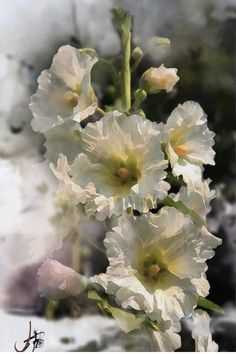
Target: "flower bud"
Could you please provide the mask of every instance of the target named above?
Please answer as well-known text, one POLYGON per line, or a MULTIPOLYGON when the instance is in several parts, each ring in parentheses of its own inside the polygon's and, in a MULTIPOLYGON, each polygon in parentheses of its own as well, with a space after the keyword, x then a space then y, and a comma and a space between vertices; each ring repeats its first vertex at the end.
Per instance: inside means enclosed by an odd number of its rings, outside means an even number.
POLYGON ((55 260, 47 259, 40 267, 38 273, 38 289, 41 294, 46 298, 55 300, 77 295, 84 291, 87 285, 87 281, 86 277, 82 276, 81 274, 77 273, 72 269, 62 264, 55 260))
POLYGON ((166 68, 163 64, 158 68, 151 67, 145 72, 144 73, 141 78, 141 87, 149 94, 153 94, 157 93, 161 90, 166 90, 166 92, 170 92, 179 79, 178 75, 177 74, 177 69, 173 68, 166 68))

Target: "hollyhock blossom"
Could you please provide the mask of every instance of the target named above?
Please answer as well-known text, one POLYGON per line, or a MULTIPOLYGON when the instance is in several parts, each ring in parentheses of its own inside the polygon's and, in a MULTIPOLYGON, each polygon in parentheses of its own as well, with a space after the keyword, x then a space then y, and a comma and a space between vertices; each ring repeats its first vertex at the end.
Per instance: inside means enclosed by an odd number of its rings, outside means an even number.
POLYGON ((129 208, 135 209, 141 212, 146 212, 151 208, 155 207, 158 199, 163 199, 166 195, 170 185, 163 180, 166 176, 165 168, 167 167, 167 162, 164 158, 160 142, 160 132, 157 124, 143 119, 137 115, 130 117, 117 113, 109 113, 98 122, 89 124, 81 132, 81 138, 78 147, 81 151, 70 166, 65 156, 61 155, 56 168, 52 167, 56 176, 63 176, 64 183, 73 186, 74 192, 79 194, 84 192, 89 186, 93 186, 96 192, 83 202, 85 210, 88 215, 96 215, 97 219, 102 220, 114 214, 119 215, 125 210, 129 208))
POLYGON ((40 293, 44 296, 49 299, 58 299, 65 298, 69 296, 75 296, 79 294, 85 290, 87 286, 87 279, 83 276, 72 269, 63 265, 57 261, 51 259, 47 259, 40 267, 38 271, 38 288, 40 293))
POLYGON ((52 162, 56 162, 58 158, 60 153, 62 153, 67 156, 68 161, 71 163, 78 153, 78 143, 80 139, 80 134, 81 128, 80 124, 72 120, 59 125, 53 127, 45 133, 46 140, 44 144, 46 148, 45 156, 48 161, 52 162))
POLYGON ((197 304, 198 298, 205 288, 205 280, 202 274, 207 270, 206 262, 208 255, 208 250, 216 247, 221 242, 217 238, 209 234, 204 233, 204 242, 202 242, 202 229, 194 224, 191 219, 174 208, 163 207, 158 214, 148 214, 136 217, 124 215, 118 219, 118 226, 114 227, 112 232, 108 232, 104 241, 110 265, 107 269, 107 273, 92 277, 91 281, 100 284, 108 294, 114 295, 116 303, 125 309, 132 308, 139 311, 143 311, 152 316, 152 320, 161 321, 166 321, 170 320, 177 321, 185 316, 189 316, 197 304))
POLYGON ((44 133, 53 127, 62 123, 69 119, 79 122, 83 120, 94 113, 97 107, 97 99, 92 88, 90 80, 91 72, 93 65, 98 61, 94 55, 90 55, 69 45, 65 45, 60 48, 54 57, 51 68, 42 72, 38 79, 38 89, 31 99, 30 107, 34 117, 32 121, 32 126, 35 131, 44 133))
POLYGON ((210 318, 206 311, 200 310, 195 310, 193 314, 193 325, 192 336, 195 340, 195 351, 198 352, 217 352, 219 348, 217 342, 213 341, 210 329, 210 318))
POLYGON ((168 156, 172 169, 172 173, 177 177, 182 175, 184 180, 188 184, 194 184, 200 181, 202 177, 202 166, 205 164, 215 165, 214 159, 215 153, 212 147, 214 143, 213 138, 215 134, 208 129, 206 116, 199 104, 192 101, 188 101, 175 108, 168 119, 164 129, 165 136, 164 140, 165 144, 165 150, 168 156))
POLYGON ((179 78, 177 74, 177 69, 173 68, 166 68, 163 63, 159 68, 150 67, 142 76, 141 79, 141 86, 147 93, 152 94, 158 93, 161 90, 166 90, 166 92, 170 92, 178 81, 179 81, 179 78))
POLYGON ((208 180, 200 181, 192 189, 191 185, 189 188, 182 186, 179 191, 176 195, 172 194, 170 196, 176 201, 180 201, 184 203, 188 208, 194 211, 200 216, 204 219, 206 219, 207 214, 209 213, 211 209, 210 204, 211 200, 215 198, 216 193, 215 190, 211 190, 209 186, 210 182, 211 182, 209 178, 208 180))

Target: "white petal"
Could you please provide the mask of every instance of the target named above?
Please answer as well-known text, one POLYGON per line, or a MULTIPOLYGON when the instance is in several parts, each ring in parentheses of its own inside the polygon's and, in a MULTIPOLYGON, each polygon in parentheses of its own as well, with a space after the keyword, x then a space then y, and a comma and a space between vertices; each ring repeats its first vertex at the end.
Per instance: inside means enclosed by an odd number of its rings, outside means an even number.
POLYGON ((61 124, 66 121, 74 119, 79 122, 91 115, 95 112, 97 105, 97 99, 91 86, 90 74, 93 66, 97 60, 73 47, 68 45, 61 47, 58 52, 54 57, 51 68, 43 71, 38 79, 38 89, 31 99, 30 107, 34 116, 32 122, 32 126, 35 131, 44 133, 56 126, 61 124))

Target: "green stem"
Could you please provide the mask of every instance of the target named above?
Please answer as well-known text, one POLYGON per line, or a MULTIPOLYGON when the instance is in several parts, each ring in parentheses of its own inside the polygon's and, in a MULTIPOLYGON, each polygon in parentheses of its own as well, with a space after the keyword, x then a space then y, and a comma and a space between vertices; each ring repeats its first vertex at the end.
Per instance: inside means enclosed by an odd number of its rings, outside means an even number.
POLYGON ((58 305, 58 301, 56 300, 49 300, 46 306, 45 313, 45 315, 46 319, 51 320, 55 318, 55 312, 58 305))
POLYGON ((70 308, 70 313, 72 318, 77 318, 79 316, 80 310, 79 306, 78 305, 74 299, 68 299, 69 304, 70 308))
POLYGON ((122 74, 121 78, 122 82, 122 103, 123 109, 126 113, 130 110, 131 104, 131 73, 130 66, 131 46, 131 32, 130 30, 122 33, 122 47, 123 51, 122 60, 122 74))

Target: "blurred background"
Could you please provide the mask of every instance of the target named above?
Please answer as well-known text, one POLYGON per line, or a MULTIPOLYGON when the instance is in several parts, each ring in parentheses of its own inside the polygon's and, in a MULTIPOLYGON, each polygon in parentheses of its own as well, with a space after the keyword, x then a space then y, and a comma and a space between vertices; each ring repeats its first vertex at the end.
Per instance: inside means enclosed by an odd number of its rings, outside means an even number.
MULTIPOLYGON (((111 23, 111 7, 121 6, 131 11, 134 16, 133 46, 139 45, 145 52, 144 59, 138 69, 138 76, 150 66, 158 66, 163 63, 168 67, 178 68, 179 82, 170 94, 162 93, 148 97, 142 107, 149 119, 159 122, 165 121, 173 108, 187 100, 198 101, 208 116, 209 126, 215 133, 216 166, 205 168, 205 175, 212 179, 212 186, 217 192, 208 221, 210 231, 223 239, 223 245, 216 250, 216 255, 209 263, 208 278, 211 285, 209 298, 225 309, 225 315, 212 314, 211 326, 214 340, 218 343, 221 351, 236 351, 236 303, 235 299, 236 281, 236 215, 235 192, 235 142, 236 136, 235 121, 235 44, 236 0, 59 0, 42 0, 38 2, 31 0, 13 0, 9 2, 0 0, 0 200, 0 259, 1 273, 0 296, 0 351, 12 351, 15 340, 21 340, 28 334, 28 320, 32 320, 33 326, 45 331, 45 343, 42 351, 68 351, 152 350, 148 343, 133 334, 129 336, 122 334, 113 319, 102 317, 96 307, 82 297, 78 301, 76 309, 66 301, 62 301, 55 310, 53 319, 45 321, 47 302, 37 293, 36 274, 44 249, 51 246, 56 237, 55 230, 50 222, 54 212, 52 201, 56 184, 43 160, 44 148, 44 137, 33 132, 30 127, 31 113, 28 108, 29 98, 36 89, 38 74, 50 65, 53 55, 62 44, 69 44, 79 47, 94 47, 100 55, 108 58, 120 52, 119 39, 111 23), (170 50, 154 50, 149 41, 152 36, 168 37, 172 40, 170 50), (29 253, 29 242, 33 251, 29 253), (42 162, 39 169, 37 162, 42 162)), ((92 235, 101 245, 105 232, 105 226, 93 220, 78 227, 82 235, 83 261, 92 272, 101 272, 107 265, 99 251, 91 251, 86 242, 86 235, 92 235)), ((112 100, 109 75, 104 71, 100 76, 102 87, 97 87, 97 93, 102 105, 109 105, 112 100)), ((184 320, 182 334, 182 351, 193 351, 194 347, 188 322, 184 320)), ((70 265, 71 252, 66 240, 62 248, 53 255, 65 265, 70 265)), ((137 76, 133 75, 133 85, 137 85, 137 76)))

